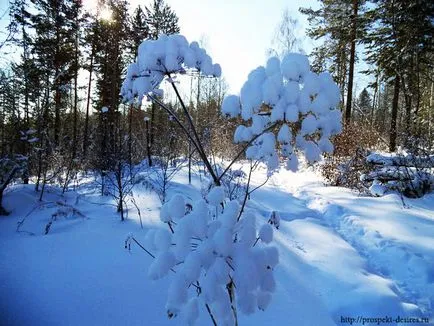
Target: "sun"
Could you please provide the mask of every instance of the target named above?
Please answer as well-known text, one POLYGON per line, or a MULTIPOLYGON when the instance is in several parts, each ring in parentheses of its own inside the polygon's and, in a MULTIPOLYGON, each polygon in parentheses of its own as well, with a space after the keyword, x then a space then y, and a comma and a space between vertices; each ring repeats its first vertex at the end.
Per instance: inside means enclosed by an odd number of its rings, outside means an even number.
POLYGON ((107 21, 111 21, 112 19, 112 11, 106 6, 104 6, 101 10, 99 14, 100 18, 103 20, 107 21))

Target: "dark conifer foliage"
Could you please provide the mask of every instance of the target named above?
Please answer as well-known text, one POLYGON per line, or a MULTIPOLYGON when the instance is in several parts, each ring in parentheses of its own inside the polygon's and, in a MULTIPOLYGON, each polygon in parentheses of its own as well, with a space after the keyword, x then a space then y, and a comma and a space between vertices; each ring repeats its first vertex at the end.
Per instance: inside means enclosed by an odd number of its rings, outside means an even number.
POLYGON ((307 33, 311 38, 325 40, 322 44, 315 48, 312 54, 314 68, 318 71, 331 70, 334 78, 341 88, 342 102, 345 112, 346 122, 358 123, 362 119, 374 128, 383 138, 387 138, 389 150, 393 152, 400 146, 407 146, 409 137, 419 137, 424 143, 433 144, 432 127, 433 123, 432 76, 433 69, 432 60, 433 56, 434 6, 432 1, 413 0, 409 1, 397 0, 374 0, 370 1, 352 0, 342 0, 336 1, 320 0, 320 9, 303 8, 299 10, 308 17, 310 28, 307 33), (363 72, 371 81, 369 89, 362 92, 366 100, 368 90, 372 96, 371 109, 369 115, 367 108, 362 108, 363 114, 354 113, 361 101, 354 101, 354 74, 359 68, 357 58, 362 59, 363 72))

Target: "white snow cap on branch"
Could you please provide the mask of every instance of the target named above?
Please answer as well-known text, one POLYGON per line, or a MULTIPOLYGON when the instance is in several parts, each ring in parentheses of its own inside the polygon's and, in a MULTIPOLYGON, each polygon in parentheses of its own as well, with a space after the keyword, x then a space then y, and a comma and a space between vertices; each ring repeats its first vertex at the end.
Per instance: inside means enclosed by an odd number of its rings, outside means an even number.
POLYGON ((234 136, 234 143, 252 142, 246 151, 246 158, 260 160, 268 165, 269 171, 279 166, 278 157, 283 157, 288 159, 286 167, 291 170, 297 170, 298 160, 293 150, 299 150, 303 152, 309 162, 319 161, 323 152, 329 153, 333 151, 333 145, 328 138, 341 132, 342 128, 340 110, 336 108, 340 102, 339 89, 328 72, 317 74, 310 70, 308 58, 303 54, 289 53, 283 58, 282 62, 276 57, 269 58, 265 67, 261 66, 253 70, 249 75, 238 96, 230 95, 223 100, 222 107, 222 113, 227 116, 233 118, 240 116, 247 124, 238 126, 234 136))
POLYGON ((166 221, 170 220, 167 216, 171 217, 174 232, 172 235, 166 228, 153 232, 149 231, 148 239, 157 254, 149 269, 148 274, 151 279, 159 279, 165 277, 171 270, 175 273, 169 288, 166 308, 169 316, 181 315, 192 325, 197 318, 197 303, 202 302, 208 304, 219 324, 233 324, 233 318, 230 299, 226 287, 230 282, 234 282, 233 290, 236 301, 235 305, 245 314, 251 314, 258 310, 265 310, 269 304, 276 285, 274 280, 273 271, 279 261, 277 249, 269 245, 273 237, 273 230, 269 224, 265 224, 258 231, 254 212, 248 211, 240 216, 241 205, 235 200, 226 202, 223 187, 213 187, 206 196, 208 203, 202 199, 192 203, 192 211, 182 216, 183 196, 176 195, 161 209, 161 220, 166 221), (195 292, 201 293, 196 299, 197 294, 188 290, 193 284, 201 288, 195 292), (218 207, 219 214, 214 215, 218 207))
POLYGON ((206 76, 221 77, 221 68, 219 64, 214 64, 211 58, 204 49, 199 46, 197 42, 193 42, 189 44, 185 37, 181 35, 175 34, 170 36, 162 35, 156 40, 146 40, 141 43, 138 50, 138 55, 135 62, 129 65, 126 76, 121 89, 121 95, 124 101, 132 103, 136 97, 140 102, 143 97, 157 89, 165 76, 176 74, 178 73, 183 74, 189 71, 194 71, 206 76))

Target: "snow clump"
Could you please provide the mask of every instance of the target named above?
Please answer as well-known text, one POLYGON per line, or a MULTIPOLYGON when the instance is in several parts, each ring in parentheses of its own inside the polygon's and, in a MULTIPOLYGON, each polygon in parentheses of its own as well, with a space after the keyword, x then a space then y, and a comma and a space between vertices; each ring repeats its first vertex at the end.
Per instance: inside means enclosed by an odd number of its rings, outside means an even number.
POLYGON ((251 72, 242 88, 239 95, 230 95, 225 98, 222 104, 222 113, 231 118, 241 117, 246 123, 238 126, 234 135, 234 143, 250 143, 245 153, 248 159, 259 160, 267 164, 269 171, 273 171, 279 166, 280 158, 286 159, 286 169, 296 171, 298 166, 297 151, 303 152, 308 162, 312 163, 321 159, 321 154, 334 152, 330 137, 341 132, 341 112, 337 107, 340 100, 339 89, 328 72, 317 74, 311 71, 308 59, 305 55, 294 53, 288 53, 281 62, 277 57, 270 58, 265 67, 261 66, 251 72))
POLYGON ((167 314, 170 318, 180 315, 191 325, 198 317, 198 302, 208 305, 219 324, 233 324, 234 318, 227 288, 232 287, 235 307, 245 314, 251 314, 259 310, 265 310, 268 306, 276 286, 273 271, 279 261, 277 248, 270 246, 273 236, 273 230, 270 224, 264 224, 258 231, 254 214, 250 210, 240 215, 241 207, 237 200, 227 201, 223 187, 213 187, 203 199, 193 202, 191 211, 187 214, 184 208, 185 201, 182 195, 176 195, 164 204, 160 212, 160 220, 170 224, 173 231, 166 230, 148 231, 147 242, 157 253, 148 271, 148 276, 154 280, 160 279, 169 274, 173 275, 169 288, 166 306, 167 314))
POLYGON ((138 50, 138 55, 135 61, 128 66, 127 73, 121 88, 121 95, 124 102, 132 103, 136 97, 140 102, 144 96, 162 92, 158 88, 165 77, 172 83, 174 74, 184 74, 189 71, 199 72, 203 76, 221 77, 221 68, 219 64, 214 64, 211 58, 206 52, 197 42, 188 43, 187 39, 184 36, 177 34, 172 35, 160 35, 157 40, 146 40, 141 43, 138 50))

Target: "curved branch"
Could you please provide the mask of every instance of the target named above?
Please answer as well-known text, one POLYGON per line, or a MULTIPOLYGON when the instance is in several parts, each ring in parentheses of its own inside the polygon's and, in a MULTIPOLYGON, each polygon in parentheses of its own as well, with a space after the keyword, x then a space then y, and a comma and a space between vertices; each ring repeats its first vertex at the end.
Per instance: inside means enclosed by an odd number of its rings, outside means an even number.
POLYGON ((196 130, 196 129, 192 120, 191 116, 188 111, 171 76, 169 72, 167 72, 167 76, 168 76, 171 84, 180 102, 182 108, 185 114, 190 125, 190 127, 197 142, 198 147, 197 148, 200 156, 206 166, 216 185, 220 185, 220 178, 218 178, 207 157, 196 130))
POLYGON ((230 163, 223 172, 218 178, 219 182, 221 180, 223 176, 227 173, 232 166, 239 158, 250 145, 257 139, 265 133, 271 130, 279 124, 279 122, 277 122, 265 129, 259 134, 254 137, 248 142, 245 144, 241 150, 230 163))
POLYGON ((149 98, 156 103, 173 117, 175 121, 182 129, 189 139, 193 142, 193 144, 198 151, 198 146, 195 140, 191 135, 187 129, 182 123, 172 110, 169 108, 163 103, 155 97, 151 95, 148 95, 149 98))

